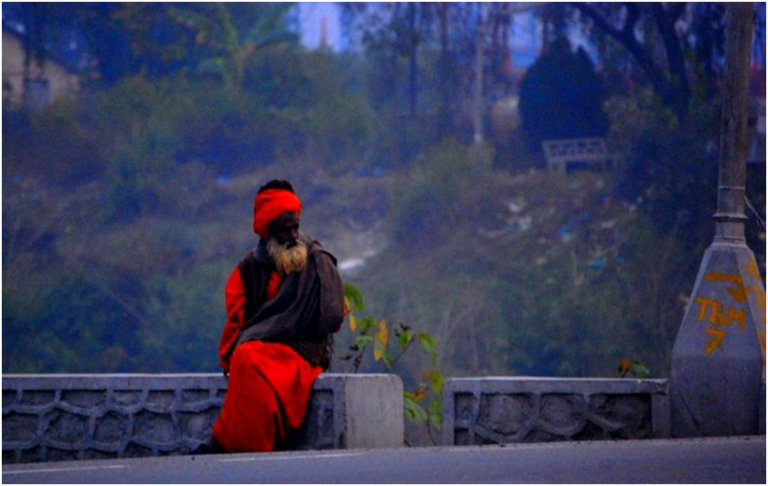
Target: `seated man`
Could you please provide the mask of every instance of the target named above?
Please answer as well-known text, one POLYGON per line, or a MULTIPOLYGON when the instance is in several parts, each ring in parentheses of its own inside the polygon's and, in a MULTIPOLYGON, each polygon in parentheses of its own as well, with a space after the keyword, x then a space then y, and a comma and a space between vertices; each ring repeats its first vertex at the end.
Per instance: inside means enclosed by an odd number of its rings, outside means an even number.
POLYGON ((289 182, 282 180, 273 180, 260 188, 255 199, 253 229, 260 239, 257 247, 246 255, 233 271, 224 291, 228 318, 223 331, 219 349, 220 363, 229 380, 228 389, 220 415, 214 426, 215 449, 230 452, 250 452, 278 450, 285 447, 290 433, 300 427, 305 415, 312 386, 316 378, 330 363, 330 335, 338 330, 344 318, 343 286, 336 268, 336 259, 317 242, 299 233, 301 203, 289 182))

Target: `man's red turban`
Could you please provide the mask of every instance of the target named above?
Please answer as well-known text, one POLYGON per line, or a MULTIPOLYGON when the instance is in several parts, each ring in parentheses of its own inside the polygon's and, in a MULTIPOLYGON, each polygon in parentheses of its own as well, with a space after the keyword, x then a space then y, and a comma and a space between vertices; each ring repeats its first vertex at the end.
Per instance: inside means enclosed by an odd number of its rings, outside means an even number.
POLYGON ((291 191, 283 189, 267 189, 256 196, 254 203, 254 209, 253 228, 254 232, 264 239, 267 239, 269 228, 273 221, 285 213, 292 212, 301 215, 301 202, 297 195, 291 191))

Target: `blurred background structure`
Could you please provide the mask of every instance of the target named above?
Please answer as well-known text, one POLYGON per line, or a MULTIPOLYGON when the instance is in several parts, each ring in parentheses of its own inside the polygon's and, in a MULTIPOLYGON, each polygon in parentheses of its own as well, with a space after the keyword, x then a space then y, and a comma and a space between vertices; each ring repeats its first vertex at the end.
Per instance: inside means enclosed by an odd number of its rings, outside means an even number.
MULTIPOLYGON (((671 349, 704 251, 714 232, 725 26, 722 5, 714 3, 636 4, 570 3, 22 3, 3 3, 3 372, 187 372, 216 370, 216 348, 224 315, 222 291, 229 272, 256 240, 250 229, 252 197, 260 184, 273 177, 290 178, 306 205, 302 227, 338 256, 344 278, 361 289, 371 314, 434 335, 443 375, 616 376, 619 362, 641 363, 655 377, 668 377, 671 349)), ((747 171, 747 238, 765 280, 765 3, 757 3, 751 66, 751 149, 747 171)), ((418 382, 423 364, 415 354, 398 361, 395 368, 407 382, 418 382)), ((346 326, 337 339, 337 357, 343 357, 355 334, 346 326)), ((360 370, 379 370, 382 363, 369 358, 360 370)), ((333 370, 346 371, 351 363, 337 358, 333 370)))

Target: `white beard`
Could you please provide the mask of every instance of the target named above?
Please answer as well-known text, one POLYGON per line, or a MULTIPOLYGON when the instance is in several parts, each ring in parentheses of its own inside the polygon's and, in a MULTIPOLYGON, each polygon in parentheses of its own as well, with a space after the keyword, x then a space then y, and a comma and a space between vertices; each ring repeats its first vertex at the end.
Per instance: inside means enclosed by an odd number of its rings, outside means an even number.
POLYGON ((286 276, 294 272, 302 270, 306 264, 307 256, 307 246, 302 242, 297 240, 295 245, 289 248, 284 245, 279 243, 275 239, 270 238, 267 243, 267 250, 270 256, 274 261, 278 271, 281 275, 286 276))

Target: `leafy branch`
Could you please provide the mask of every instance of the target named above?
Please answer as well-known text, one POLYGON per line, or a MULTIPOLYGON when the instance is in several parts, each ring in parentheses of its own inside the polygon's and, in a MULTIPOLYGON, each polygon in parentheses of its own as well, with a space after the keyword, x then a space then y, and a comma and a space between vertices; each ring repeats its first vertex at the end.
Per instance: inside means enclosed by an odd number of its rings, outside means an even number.
POLYGON ((385 371, 393 373, 396 365, 409 349, 418 349, 429 358, 430 367, 422 372, 416 391, 404 391, 404 411, 405 417, 418 423, 426 423, 428 432, 433 442, 437 443, 432 432, 432 428, 440 430, 442 422, 442 388, 444 379, 443 374, 436 370, 438 363, 438 353, 434 337, 429 333, 415 331, 402 323, 391 329, 386 320, 369 316, 359 319, 357 315, 365 310, 365 304, 360 290, 352 284, 345 283, 344 288, 346 308, 349 312, 348 323, 354 337, 353 342, 349 347, 350 354, 339 358, 345 361, 352 361, 352 372, 358 372, 368 349, 371 349, 374 361, 383 363, 385 371), (426 403, 426 410, 421 403, 426 403))

